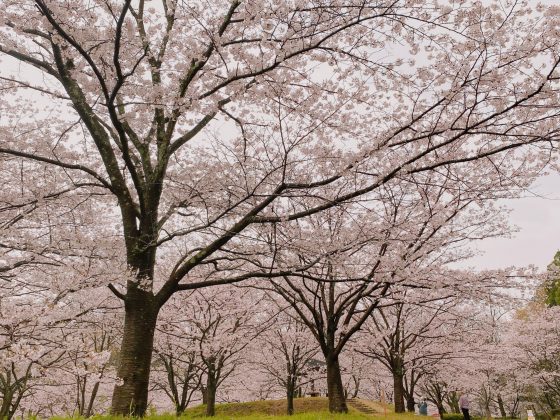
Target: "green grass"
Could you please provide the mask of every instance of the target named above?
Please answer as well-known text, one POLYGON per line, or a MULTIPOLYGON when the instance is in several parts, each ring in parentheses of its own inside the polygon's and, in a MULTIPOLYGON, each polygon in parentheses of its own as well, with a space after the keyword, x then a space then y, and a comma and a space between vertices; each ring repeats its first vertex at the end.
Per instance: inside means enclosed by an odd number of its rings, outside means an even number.
MULTIPOLYGON (((389 406, 387 409, 387 414, 385 417, 383 407, 380 403, 372 402, 368 402, 372 407, 381 413, 377 415, 369 415, 360 412, 349 406, 349 414, 331 414, 328 410, 328 399, 320 397, 313 398, 308 397, 304 398, 298 398, 294 400, 294 408, 295 414, 291 416, 286 415, 286 400, 268 400, 240 403, 216 404, 216 413, 215 420, 255 420, 260 419, 267 420, 343 420, 390 420, 394 419, 403 420, 419 419, 413 414, 394 414, 389 406)), ((197 406, 186 410, 183 418, 190 419, 211 419, 204 416, 206 406, 197 406)))
MULTIPOLYGON (((351 409, 351 416, 345 415, 333 415, 328 412, 328 399, 319 397, 315 398, 298 398, 294 400, 294 410, 297 415, 291 416, 285 415, 286 411, 286 400, 268 400, 239 403, 216 404, 216 420, 223 420, 235 418, 240 420, 249 419, 273 419, 277 420, 284 419, 311 420, 344 418, 349 420, 360 419, 367 419, 371 418, 351 409)), ((204 415, 206 407, 201 405, 186 410, 184 417, 188 419, 208 419, 204 415)))
POLYGON ((359 420, 372 419, 373 417, 360 413, 338 414, 331 414, 328 412, 301 413, 290 416, 286 415, 272 415, 258 414, 234 416, 228 415, 217 415, 214 417, 185 417, 188 418, 192 418, 210 420, 210 419, 217 420, 230 420, 232 419, 239 420, 284 420, 359 420))
MULTIPOLYGON (((349 414, 331 414, 328 410, 328 402, 327 398, 318 397, 314 398, 307 397, 294 399, 294 406, 295 414, 291 416, 286 415, 286 400, 268 400, 239 403, 216 404, 216 417, 205 417, 206 406, 201 405, 187 409, 179 419, 214 420, 414 420, 420 419, 412 413, 397 414, 393 413, 390 406, 386 405, 388 414, 384 415, 384 408, 380 403, 367 401, 369 405, 381 413, 374 415, 364 414, 349 406, 349 414)), ((178 420, 174 414, 153 414, 145 416, 145 420, 178 420)), ((108 416, 94 416, 87 420, 114 420, 118 417, 108 416)), ((68 420, 69 418, 58 417, 49 420, 68 420)))

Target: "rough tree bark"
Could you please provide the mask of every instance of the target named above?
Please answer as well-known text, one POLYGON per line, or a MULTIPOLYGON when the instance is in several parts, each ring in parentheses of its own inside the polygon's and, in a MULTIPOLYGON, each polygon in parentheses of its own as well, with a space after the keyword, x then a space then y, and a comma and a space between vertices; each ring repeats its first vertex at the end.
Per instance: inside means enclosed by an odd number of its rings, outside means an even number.
POLYGON ((348 412, 341 375, 340 364, 339 366, 338 355, 334 354, 329 354, 326 356, 327 368, 327 383, 329 407, 329 411, 332 413, 346 413, 348 412))
POLYGON ((286 391, 287 401, 287 414, 289 415, 293 415, 294 413, 294 405, 295 383, 295 378, 290 373, 288 376, 286 391))
POLYGON ((115 386, 112 401, 112 413, 139 416, 143 415, 147 407, 147 397, 155 329, 159 307, 150 291, 136 289, 128 292, 125 302, 125 322, 117 375, 121 383, 115 386))
POLYGON ((206 397, 206 416, 215 416, 215 407, 216 399, 217 383, 216 370, 213 364, 211 362, 208 366, 207 378, 206 391, 205 393, 206 397))
POLYGON ((404 413, 405 411, 404 391, 402 370, 396 369, 393 373, 394 400, 395 409, 395 413, 404 413))

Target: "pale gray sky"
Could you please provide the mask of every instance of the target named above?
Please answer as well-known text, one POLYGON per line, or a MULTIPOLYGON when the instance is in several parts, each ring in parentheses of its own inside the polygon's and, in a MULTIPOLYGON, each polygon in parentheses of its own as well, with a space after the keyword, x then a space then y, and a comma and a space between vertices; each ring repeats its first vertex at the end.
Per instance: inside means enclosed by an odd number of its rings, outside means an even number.
POLYGON ((513 238, 488 239, 475 244, 475 248, 484 252, 484 255, 478 256, 464 262, 461 266, 471 266, 478 269, 493 268, 501 268, 509 266, 526 266, 531 264, 543 269, 550 263, 555 253, 560 247, 560 174, 556 173, 541 178, 529 189, 533 196, 529 193, 523 198, 501 202, 512 209, 509 219, 511 223, 519 228, 518 232, 513 234, 513 238))

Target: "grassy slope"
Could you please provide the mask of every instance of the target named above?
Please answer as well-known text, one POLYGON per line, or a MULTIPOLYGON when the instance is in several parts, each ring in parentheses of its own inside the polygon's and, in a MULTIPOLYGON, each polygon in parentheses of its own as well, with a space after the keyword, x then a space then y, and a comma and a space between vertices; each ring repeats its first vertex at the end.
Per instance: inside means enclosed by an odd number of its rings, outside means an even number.
MULTIPOLYGON (((315 398, 308 397, 295 399, 295 413, 292 417, 285 415, 286 405, 286 400, 271 400, 237 403, 220 404, 216 405, 216 417, 208 417, 204 415, 206 407, 202 405, 187 409, 180 419, 215 420, 342 420, 419 420, 412 414, 406 413, 397 415, 388 409, 386 415, 383 414, 383 406, 377 402, 362 400, 375 409, 379 410, 381 414, 375 415, 364 414, 349 406, 349 414, 329 414, 328 409, 328 399, 319 397, 315 398)), ((146 415, 145 420, 177 420, 176 416, 171 414, 146 415)), ((123 419, 110 416, 94 416, 87 420, 106 420, 123 419)), ((70 417, 55 417, 50 420, 68 420, 70 417)))
MULTIPOLYGON (((386 416, 382 414, 374 416, 361 413, 349 406, 349 414, 344 414, 336 415, 328 413, 328 400, 325 398, 318 397, 316 398, 299 398, 294 401, 296 414, 292 416, 285 415, 286 407, 286 400, 271 400, 240 403, 220 404, 216 406, 216 415, 215 420, 227 420, 231 419, 240 420, 272 419, 277 420, 331 420, 329 419, 346 420, 388 420, 392 419, 407 420, 415 418, 409 414, 397 415, 388 411, 386 416)), ((198 406, 186 410, 185 415, 186 418, 207 419, 204 415, 205 406, 198 406)), ((382 407, 376 403, 372 402, 372 405, 377 405, 382 413, 382 407)))

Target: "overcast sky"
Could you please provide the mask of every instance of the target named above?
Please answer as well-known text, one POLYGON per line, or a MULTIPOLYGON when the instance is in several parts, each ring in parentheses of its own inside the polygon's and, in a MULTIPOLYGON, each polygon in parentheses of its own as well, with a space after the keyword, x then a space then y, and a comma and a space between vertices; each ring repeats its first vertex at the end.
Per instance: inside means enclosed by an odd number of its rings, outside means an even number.
POLYGON ((524 266, 532 264, 543 269, 550 263, 555 253, 560 247, 560 174, 554 174, 539 179, 531 188, 526 197, 514 200, 509 200, 502 202, 513 210, 510 216, 510 222, 518 227, 519 231, 511 238, 489 239, 477 243, 476 248, 484 252, 484 255, 476 257, 465 262, 464 265, 480 269, 491 268, 501 268, 509 266, 524 266))

